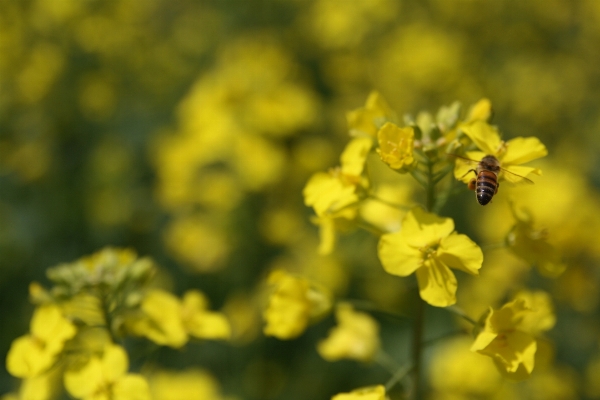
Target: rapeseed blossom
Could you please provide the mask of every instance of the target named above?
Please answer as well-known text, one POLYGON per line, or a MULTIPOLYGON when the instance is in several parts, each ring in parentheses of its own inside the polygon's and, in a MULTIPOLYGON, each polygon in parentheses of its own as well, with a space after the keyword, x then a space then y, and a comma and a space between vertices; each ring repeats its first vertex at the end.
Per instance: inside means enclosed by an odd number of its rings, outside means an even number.
POLYGON ((306 279, 292 275, 282 270, 275 270, 268 276, 268 283, 272 288, 267 307, 263 315, 266 323, 263 331, 265 335, 272 336, 283 340, 295 338, 303 333, 311 320, 324 314, 330 307, 330 300, 324 292, 316 288, 306 279))
POLYGON ((517 255, 532 265, 536 266, 541 274, 548 277, 557 277, 565 271, 566 265, 561 261, 559 250, 548 241, 548 230, 537 227, 534 219, 530 212, 511 203, 511 210, 516 222, 506 237, 506 242, 511 250, 517 255))
POLYGON ((477 332, 475 341, 471 347, 471 350, 491 357, 500 371, 512 379, 519 380, 528 378, 534 369, 537 348, 536 335, 553 327, 555 323, 555 319, 550 299, 548 295, 542 292, 531 293, 525 292, 520 294, 512 301, 504 305, 498 310, 490 309, 477 332))
POLYGON ((373 90, 368 97, 365 106, 347 113, 346 117, 351 136, 361 137, 366 135, 375 138, 379 129, 387 122, 396 120, 395 114, 379 92, 373 90))
POLYGON ((39 375, 50 368, 57 360, 67 341, 75 336, 77 332, 75 325, 63 315, 59 307, 55 305, 50 304, 38 307, 34 312, 30 326, 30 334, 15 339, 12 344, 8 353, 6 363, 7 370, 14 376, 22 378, 30 378, 39 375))
POLYGON ((128 374, 128 359, 127 354, 121 346, 111 344, 106 347, 102 356, 93 355, 86 364, 79 368, 73 368, 66 371, 64 377, 65 388, 72 397, 84 400, 147 400, 151 398, 147 381, 140 374, 128 374))
POLYGON ((321 254, 327 254, 331 252, 335 244, 336 234, 336 228, 346 225, 357 217, 359 201, 364 197, 369 185, 368 179, 363 174, 369 152, 373 144, 373 140, 368 137, 353 138, 347 145, 340 158, 341 163, 340 167, 333 169, 328 172, 318 172, 312 175, 303 190, 304 201, 307 206, 312 206, 316 214, 315 223, 320 226, 321 241, 319 250, 321 254))
POLYGON ((373 360, 380 347, 379 332, 379 325, 371 316, 365 313, 355 311, 350 303, 339 303, 336 308, 336 319, 339 324, 329 332, 329 337, 319 343, 317 348, 320 355, 326 360, 331 361, 347 358, 367 362, 373 360))
MULTIPOLYGON (((521 165, 547 155, 547 150, 537 137, 519 137, 506 141, 501 140, 497 128, 481 120, 476 120, 461 127, 462 132, 471 139, 480 151, 467 151, 465 156, 472 160, 479 161, 488 154, 497 158, 503 171, 498 175, 504 180, 515 183, 520 182, 530 174, 541 175, 541 169, 521 165)), ((456 178, 467 183, 474 177, 468 174, 469 170, 474 168, 472 164, 465 160, 457 159, 454 174, 456 178)))
POLYGON ((186 344, 190 336, 205 339, 228 339, 231 335, 229 323, 223 314, 207 310, 208 302, 202 293, 194 290, 185 293, 182 300, 168 292, 158 289, 153 289, 146 294, 140 306, 141 314, 126 321, 127 326, 132 333, 140 336, 144 336, 158 344, 178 348, 186 344))
POLYGON ((336 395, 331 398, 331 400, 386 400, 386 394, 385 387, 381 385, 376 385, 378 386, 367 387, 354 390, 348 393, 341 393, 336 395))
POLYGON ((417 278, 421 298, 433 306, 444 307, 454 304, 456 300, 457 280, 450 268, 458 269, 473 275, 477 275, 483 261, 483 254, 480 248, 470 239, 465 235, 454 232, 454 221, 450 218, 443 218, 434 214, 428 213, 419 208, 415 208, 406 215, 403 221, 401 231, 382 235, 379 242, 378 252, 380 261, 387 272, 394 275, 405 276, 415 273, 417 278))
POLYGON ((413 155, 414 145, 414 128, 409 126, 401 128, 392 123, 388 122, 379 129, 377 136, 379 147, 377 151, 380 156, 382 161, 387 164, 390 168, 397 170, 404 170, 410 167, 415 163, 415 159, 413 155))
POLYGON ((151 394, 153 400, 175 400, 190 399, 217 400, 226 399, 220 392, 219 382, 207 371, 194 368, 181 371, 173 371, 161 370, 151 373, 148 379, 151 394))

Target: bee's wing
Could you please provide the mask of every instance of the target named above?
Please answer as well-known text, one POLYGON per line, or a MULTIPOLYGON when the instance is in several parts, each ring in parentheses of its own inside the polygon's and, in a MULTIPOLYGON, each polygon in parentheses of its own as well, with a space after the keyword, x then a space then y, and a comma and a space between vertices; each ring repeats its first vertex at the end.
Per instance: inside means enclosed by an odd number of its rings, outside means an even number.
POLYGON ((469 162, 478 163, 479 161, 460 155, 451 153, 446 153, 447 155, 451 157, 455 157, 469 162))
POLYGON ((501 171, 505 173, 504 179, 509 182, 516 183, 521 183, 521 182, 529 184, 535 184, 532 180, 525 176, 533 173, 539 174, 538 169, 532 167, 520 166, 511 166, 511 171, 501 167, 501 171))

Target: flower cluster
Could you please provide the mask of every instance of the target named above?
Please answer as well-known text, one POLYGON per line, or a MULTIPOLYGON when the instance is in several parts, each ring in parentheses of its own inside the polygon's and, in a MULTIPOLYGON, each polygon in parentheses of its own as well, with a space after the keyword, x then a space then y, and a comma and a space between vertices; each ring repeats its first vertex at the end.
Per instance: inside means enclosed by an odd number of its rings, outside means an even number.
MULTIPOLYGON (((498 182, 531 183, 530 174, 542 175, 539 168, 522 165, 546 155, 546 147, 535 137, 502 140, 497 128, 489 123, 492 115, 491 102, 487 99, 479 100, 462 118, 460 102, 441 108, 436 115, 421 111, 415 118, 407 114, 402 125, 380 94, 374 91, 369 97, 365 106, 347 114, 351 138, 341 156, 341 166, 326 172, 317 172, 308 181, 304 190, 305 204, 313 208, 317 216, 314 220, 321 230, 321 253, 330 254, 333 250, 335 231, 351 228, 365 228, 379 236, 377 254, 382 267, 388 274, 405 277, 415 274, 420 298, 431 306, 446 307, 472 321, 456 305, 460 296, 459 281, 452 270, 459 270, 475 277, 485 268, 483 249, 470 237, 456 232, 453 219, 441 216, 440 212, 456 189, 451 172, 457 180, 469 184, 470 189, 487 186, 492 188, 490 197, 497 193, 498 182), (381 199, 375 189, 380 185, 378 179, 387 180, 377 165, 385 165, 388 171, 410 175, 425 192, 423 197, 408 198, 404 204, 381 199), (369 221, 383 221, 383 208, 391 206, 403 211, 395 223, 372 225, 369 221), (479 162, 486 157, 494 161, 490 166, 479 162), (379 202, 379 209, 373 206, 373 202, 379 202)), ((535 334, 553 327, 553 311, 543 294, 521 294, 514 301, 497 310, 490 309, 476 335, 472 350, 491 357, 500 371, 512 379, 522 379, 532 374, 536 349, 535 334)), ((342 358, 389 363, 383 355, 376 322, 369 315, 354 311, 349 304, 339 303, 336 315, 339 324, 317 348, 324 359, 332 361, 342 358)), ((506 247, 555 277, 560 271, 560 263, 556 256, 544 251, 552 248, 536 232, 528 215, 513 208, 518 224, 507 234, 506 247)), ((386 393, 377 387, 339 395, 333 398, 382 398, 386 393)), ((406 185, 406 181, 398 181, 397 185, 406 185)))
POLYGON ((48 278, 55 284, 47 291, 38 284, 31 284, 30 294, 37 306, 31 319, 30 333, 13 340, 6 362, 7 370, 14 376, 24 379, 20 394, 24 398, 49 399, 63 390, 75 399, 107 399, 148 400, 153 397, 146 376, 129 372, 128 352, 123 343, 126 337, 144 336, 157 345, 180 347, 189 341, 188 335, 203 339, 229 339, 231 331, 227 318, 221 313, 208 310, 207 298, 197 290, 188 291, 181 302, 169 292, 151 287, 151 279, 157 270, 149 258, 139 258, 132 250, 107 248, 92 255, 48 270, 48 278))

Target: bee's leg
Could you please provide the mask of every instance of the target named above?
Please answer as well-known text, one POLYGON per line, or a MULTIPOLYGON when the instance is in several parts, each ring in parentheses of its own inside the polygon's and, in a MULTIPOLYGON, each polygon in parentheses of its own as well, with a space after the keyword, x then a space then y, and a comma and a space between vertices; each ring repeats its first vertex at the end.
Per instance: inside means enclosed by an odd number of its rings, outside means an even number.
POLYGON ((471 172, 473 172, 477 177, 477 171, 475 169, 471 169, 467 171, 461 178, 461 179, 465 177, 465 176, 471 172))
POLYGON ((476 178, 472 178, 469 182, 468 185, 468 189, 471 190, 475 190, 476 186, 476 178))

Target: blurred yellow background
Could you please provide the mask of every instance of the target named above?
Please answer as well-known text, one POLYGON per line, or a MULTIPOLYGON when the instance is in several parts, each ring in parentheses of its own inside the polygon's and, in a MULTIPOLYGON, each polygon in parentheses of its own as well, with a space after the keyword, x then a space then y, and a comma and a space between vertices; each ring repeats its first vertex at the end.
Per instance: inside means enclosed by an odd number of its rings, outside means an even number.
MULTIPOLYGON (((342 236, 332 256, 318 256, 318 230, 310 221, 311 211, 303 205, 302 190, 311 174, 335 166, 348 139, 346 112, 362 106, 372 89, 380 92, 399 116, 437 109, 458 99, 465 107, 485 97, 492 101, 496 123, 506 139, 535 135, 547 145, 550 155, 537 165, 545 171, 533 187, 503 188, 493 204, 483 210, 466 189, 444 207, 442 214, 454 218, 458 230, 470 234, 484 245, 500 243, 511 225, 508 195, 528 208, 559 250, 567 269, 557 280, 530 273, 526 263, 502 252, 487 254, 479 284, 468 281, 458 302, 476 316, 521 286, 535 286, 551 293, 557 313, 557 326, 547 334, 552 341, 552 367, 521 386, 503 386, 504 398, 570 399, 600 397, 599 306, 600 276, 600 194, 600 0, 497 1, 459 0, 204 0, 5 0, 0 2, 0 337, 0 353, 4 358, 13 339, 27 331, 32 308, 28 301, 28 284, 44 280, 47 267, 71 261, 109 245, 133 248, 140 255, 152 257, 161 266, 163 283, 178 295, 195 287, 206 293, 214 307, 229 313, 236 334, 234 344, 202 344, 181 352, 160 350, 152 360, 171 369, 200 368, 211 372, 194 372, 233 399, 321 399, 356 387, 387 381, 385 370, 345 361, 330 364, 318 356, 314 347, 334 323, 330 316, 295 341, 281 341, 261 335, 259 287, 269 271, 277 267, 303 273, 341 298, 364 298, 394 311, 406 309, 406 284, 384 273, 376 257, 376 238, 364 232, 342 236)), ((465 343, 454 341, 426 356, 431 366, 430 399, 492 398, 500 378, 460 385, 448 381, 447 363, 465 343)), ((380 317, 384 347, 399 359, 405 357, 408 324, 380 317)), ((430 312, 431 337, 452 329, 452 319, 441 309, 430 312)), ((379 190, 396 198, 411 198, 414 187, 382 186, 379 190)), ((17 383, 0 366, 0 394, 11 391, 17 383)))

